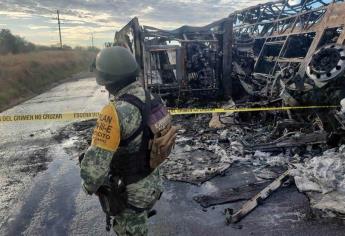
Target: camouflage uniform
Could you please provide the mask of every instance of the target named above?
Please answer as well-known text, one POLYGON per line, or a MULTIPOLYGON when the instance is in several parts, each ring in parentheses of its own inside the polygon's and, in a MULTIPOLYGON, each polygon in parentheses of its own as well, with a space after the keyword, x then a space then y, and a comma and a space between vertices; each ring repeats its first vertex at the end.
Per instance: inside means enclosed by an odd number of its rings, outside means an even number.
MULTIPOLYGON (((95 146, 90 146, 86 153, 81 165, 81 176, 84 181, 83 187, 87 193, 95 193, 102 184, 110 169, 110 164, 112 160, 114 153, 95 146)), ((141 101, 145 102, 145 91, 139 82, 134 82, 121 90, 116 94, 114 103, 119 118, 121 134, 121 139, 125 139, 131 136, 140 126, 142 117, 140 111, 136 106, 124 101, 115 102, 118 97, 124 94, 130 94, 138 97, 141 101)), ((162 183, 158 168, 147 177, 137 182, 126 186, 126 190, 128 195, 128 203, 137 208, 142 208, 150 209, 159 197, 162 191, 162 183)), ((114 229, 118 236, 127 235, 147 235, 147 209, 144 212, 138 213, 131 209, 127 209, 119 215, 115 217, 114 224, 114 229)), ((125 147, 120 147, 116 150, 118 156, 122 153, 134 153, 139 150, 142 139, 142 133, 125 147)))

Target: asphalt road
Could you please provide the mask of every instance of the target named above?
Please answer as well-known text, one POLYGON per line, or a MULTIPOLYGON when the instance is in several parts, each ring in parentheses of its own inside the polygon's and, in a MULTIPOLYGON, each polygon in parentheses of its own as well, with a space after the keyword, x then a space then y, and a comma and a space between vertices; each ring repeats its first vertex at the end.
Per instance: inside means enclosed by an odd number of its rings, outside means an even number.
MULTIPOLYGON (((71 122, 42 121, 36 122, 26 121, 28 122, 0 123, 1 140, 0 145, 0 164, 0 233, 14 235, 21 233, 25 235, 67 235, 69 222, 62 222, 61 214, 73 217, 76 210, 77 196, 85 197, 80 190, 79 170, 75 159, 78 154, 72 155, 65 152, 63 146, 73 145, 73 140, 67 140, 65 144, 58 145, 53 138, 57 131, 71 122), (49 208, 54 206, 60 208, 55 212, 49 208), (68 207, 62 203, 67 199, 68 207), (66 224, 62 226, 58 222, 66 224)), ((62 84, 46 92, 4 112, 0 115, 15 114, 53 113, 74 112, 89 112, 98 111, 107 103, 108 95, 104 90, 96 84, 94 78, 87 78, 62 84)))
MULTIPOLYGON (((11 124, 0 124, 1 139, 0 144, 0 195, 1 235, 115 235, 105 231, 105 219, 97 199, 86 195, 81 189, 80 185, 79 168, 77 164, 78 151, 72 154, 65 151, 65 147, 71 147, 76 140, 72 138, 66 140, 63 144, 52 141, 53 134, 59 129, 70 122, 24 122, 11 124)), ((345 225, 341 222, 334 220, 318 220, 310 218, 308 199, 293 186, 280 189, 260 206, 237 225, 226 226, 223 212, 225 208, 238 209, 244 202, 240 202, 204 209, 193 200, 194 195, 211 193, 227 187, 235 187, 255 181, 250 168, 242 166, 233 165, 223 177, 217 177, 199 186, 176 182, 165 181, 165 191, 160 201, 154 206, 158 213, 149 220, 149 235, 177 235, 186 236, 215 235, 345 235, 345 225)), ((99 111, 107 101, 107 93, 95 84, 94 79, 89 78, 63 84, 43 94, 5 112, 5 114, 13 114, 69 112, 99 111)))

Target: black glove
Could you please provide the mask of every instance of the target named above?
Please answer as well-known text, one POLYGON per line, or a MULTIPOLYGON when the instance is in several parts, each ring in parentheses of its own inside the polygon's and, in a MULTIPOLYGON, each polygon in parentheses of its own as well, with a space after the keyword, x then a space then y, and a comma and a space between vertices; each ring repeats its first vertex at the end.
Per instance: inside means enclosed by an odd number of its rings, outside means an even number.
POLYGON ((85 153, 82 153, 79 157, 79 163, 80 165, 83 159, 84 159, 85 153))

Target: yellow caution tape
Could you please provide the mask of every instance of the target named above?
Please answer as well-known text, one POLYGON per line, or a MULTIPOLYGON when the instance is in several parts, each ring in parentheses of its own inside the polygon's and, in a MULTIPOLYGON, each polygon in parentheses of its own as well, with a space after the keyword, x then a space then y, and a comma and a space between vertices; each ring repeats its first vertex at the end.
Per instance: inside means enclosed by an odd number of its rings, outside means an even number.
MULTIPOLYGON (((340 106, 297 106, 293 107, 269 107, 247 108, 214 108, 192 109, 169 109, 170 115, 182 115, 199 114, 222 113, 227 113, 234 112, 232 113, 245 112, 272 111, 298 110, 309 109, 326 109, 337 108, 340 106)), ((79 120, 83 120, 94 119, 98 118, 99 114, 98 112, 84 112, 82 113, 67 113, 45 114, 40 114, 8 115, 4 115, 0 116, 0 122, 11 122, 34 121, 60 121, 79 120)))
POLYGON ((4 115, 0 116, 0 122, 13 122, 32 121, 59 121, 78 120, 82 120, 93 119, 98 118, 99 114, 98 112, 91 112, 87 113, 83 112, 85 113, 66 113, 46 114, 26 114, 20 115, 22 114, 14 115, 4 115))
POLYGON ((171 115, 179 115, 198 114, 219 113, 228 113, 232 112, 234 113, 243 112, 247 112, 268 111, 276 111, 293 110, 312 109, 316 109, 337 108, 340 106, 296 106, 294 107, 268 107, 248 108, 215 108, 195 109, 170 109, 169 111, 171 115))

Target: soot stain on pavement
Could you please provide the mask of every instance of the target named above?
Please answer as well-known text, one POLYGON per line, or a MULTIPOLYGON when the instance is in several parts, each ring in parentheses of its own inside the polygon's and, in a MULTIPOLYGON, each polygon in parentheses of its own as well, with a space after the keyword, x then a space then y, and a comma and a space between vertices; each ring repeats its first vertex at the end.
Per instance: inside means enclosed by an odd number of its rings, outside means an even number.
POLYGON ((37 175, 37 173, 47 170, 47 163, 51 161, 51 156, 50 158, 47 154, 49 149, 45 147, 45 148, 34 150, 27 158, 27 165, 22 167, 20 170, 21 172, 30 173, 34 176, 33 177, 37 175))
POLYGON ((12 235, 31 233, 40 233, 35 229, 30 226, 32 220, 37 219, 37 214, 41 215, 38 224, 53 234, 67 234, 69 222, 72 220, 74 213, 74 207, 70 204, 74 204, 74 200, 80 189, 79 167, 77 165, 77 157, 81 152, 87 148, 91 140, 91 136, 92 130, 95 124, 95 120, 76 122, 65 126, 53 133, 48 130, 42 131, 38 131, 34 134, 29 135, 27 139, 23 140, 23 146, 19 148, 14 142, 10 145, 6 145, 6 155, 3 155, 2 165, 5 167, 1 173, 1 190, 5 193, 1 195, 1 205, 0 210, 2 217, 0 217, 0 232, 12 235), (37 211, 40 209, 42 204, 48 204, 47 208, 52 210, 53 213, 46 212, 41 209, 42 213, 37 211), (59 218, 52 216, 51 213, 60 216, 59 218), (52 196, 52 200, 47 200, 48 196, 52 196), (16 195, 21 191, 21 196, 16 195), (59 172, 64 172, 63 175, 59 172))
POLYGON ((92 120, 88 120, 79 122, 75 122, 60 129, 54 137, 54 139, 59 143, 63 143, 67 141, 65 140, 71 140, 70 145, 64 145, 64 148, 67 153, 74 153, 74 154, 82 152, 91 144, 92 133, 94 128, 96 124, 96 120, 94 119, 92 120))
POLYGON ((34 181, 31 188, 27 192, 19 211, 8 223, 8 235, 17 235, 21 234, 28 235, 40 235, 44 234, 51 235, 68 235, 69 225, 75 214, 75 202, 74 200, 80 190, 80 182, 78 168, 74 165, 74 161, 66 159, 66 154, 61 147, 57 147, 50 150, 57 158, 51 163, 46 171, 38 175, 34 181))
POLYGON ((52 157, 48 153, 49 149, 52 144, 51 141, 44 141, 41 146, 37 143, 34 145, 23 142, 21 146, 17 146, 17 144, 10 145, 6 145, 6 148, 2 148, 0 160, 1 160, 0 171, 0 188, 2 193, 0 196, 0 229, 4 225, 7 220, 10 213, 15 209, 15 205, 21 196, 26 190, 32 181, 33 178, 37 176, 37 174, 48 169, 48 164, 52 161, 52 157))

